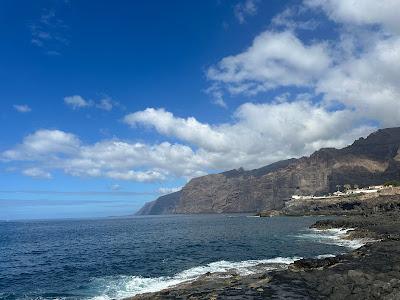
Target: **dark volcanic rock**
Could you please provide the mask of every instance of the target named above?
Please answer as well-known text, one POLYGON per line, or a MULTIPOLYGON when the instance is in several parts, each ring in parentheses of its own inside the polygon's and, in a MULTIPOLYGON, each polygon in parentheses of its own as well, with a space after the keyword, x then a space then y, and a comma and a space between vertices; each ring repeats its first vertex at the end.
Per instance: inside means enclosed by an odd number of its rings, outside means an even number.
MULTIPOLYGON (((350 195, 338 198, 312 199, 299 200, 299 199, 286 202, 285 206, 282 210, 278 211, 279 215, 299 216, 306 215, 368 215, 378 213, 400 211, 400 188, 388 188, 382 190, 375 194, 359 195, 350 195)), ((257 215, 264 217, 278 215, 275 211, 267 211, 261 212, 257 215)))
POLYGON ((257 212, 265 210, 280 210, 293 194, 310 194, 319 195, 335 191, 337 185, 354 184, 361 186, 380 184, 386 181, 400 178, 400 128, 390 128, 375 132, 365 139, 361 138, 348 147, 339 150, 331 148, 321 149, 310 156, 278 162, 255 170, 247 171, 239 169, 192 179, 180 192, 160 197, 156 200, 145 205, 137 214, 210 213, 257 212))
POLYGON ((180 198, 180 196, 181 192, 179 191, 177 192, 176 192, 159 197, 158 199, 147 203, 135 214, 139 215, 160 214, 167 214, 171 213, 176 206, 180 198))
POLYGON ((327 257, 329 258, 319 259, 314 259, 310 258, 306 259, 301 259, 296 261, 292 264, 291 269, 294 270, 299 269, 297 270, 308 269, 313 269, 324 268, 329 267, 336 264, 340 262, 342 260, 338 257, 327 257))
POLYGON ((269 299, 351 299, 355 300, 364 299, 384 299, 391 300, 400 299, 400 246, 398 241, 386 240, 381 242, 367 245, 356 251, 339 257, 320 260, 310 260, 296 265, 284 271, 274 271, 267 274, 259 274, 247 276, 232 276, 220 278, 211 276, 204 278, 155 293, 138 295, 129 299, 135 300, 162 299, 269 299))
POLYGON ((178 285, 159 292, 139 295, 129 298, 133 300, 162 299, 278 299, 355 299, 385 299, 389 300, 400 299, 400 221, 398 212, 371 215, 367 217, 361 216, 355 216, 331 220, 323 220, 316 223, 314 227, 321 228, 345 227, 355 228, 360 237, 368 237, 373 236, 381 241, 370 243, 347 254, 321 259, 302 259, 295 262, 287 269, 243 276, 233 274, 221 277, 217 274, 208 274, 194 281, 178 285))

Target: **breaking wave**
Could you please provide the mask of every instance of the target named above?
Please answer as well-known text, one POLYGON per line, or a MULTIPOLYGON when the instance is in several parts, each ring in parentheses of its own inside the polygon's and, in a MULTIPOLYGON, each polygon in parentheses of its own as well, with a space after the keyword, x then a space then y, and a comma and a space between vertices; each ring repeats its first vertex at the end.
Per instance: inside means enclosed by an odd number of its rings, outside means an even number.
POLYGON ((155 292, 182 283, 192 281, 207 273, 223 273, 234 272, 240 275, 250 275, 255 273, 283 268, 301 257, 278 257, 276 258, 261 260, 249 260, 238 262, 220 261, 201 266, 196 267, 185 270, 172 276, 149 278, 138 276, 128 276, 124 275, 116 276, 110 276, 98 278, 92 280, 92 289, 97 291, 98 296, 90 298, 92 300, 98 300, 119 299, 143 293, 155 292))
MULTIPOLYGON (((91 289, 96 291, 99 296, 89 298, 92 300, 98 300, 121 299, 144 293, 156 292, 179 284, 192 281, 207 273, 220 273, 219 276, 226 276, 230 273, 235 273, 241 275, 250 275, 256 273, 284 268, 302 257, 278 257, 276 258, 261 260, 249 260, 237 262, 223 261, 219 261, 185 270, 172 276, 154 277, 129 276, 125 275, 101 277, 93 279, 91 289)), ((349 239, 349 232, 354 228, 335 228, 333 229, 311 229, 306 233, 296 236, 297 238, 310 239, 325 244, 338 245, 350 249, 356 249, 371 241, 366 239, 349 239)), ((322 254, 315 257, 320 258, 333 257, 333 254, 322 254)))
POLYGON ((296 236, 302 238, 311 239, 318 242, 328 244, 341 246, 350 249, 355 249, 359 248, 369 242, 372 242, 372 240, 363 238, 357 239, 349 239, 349 231, 355 230, 352 228, 343 228, 321 229, 316 229, 314 228, 309 230, 309 232, 298 236, 296 236))

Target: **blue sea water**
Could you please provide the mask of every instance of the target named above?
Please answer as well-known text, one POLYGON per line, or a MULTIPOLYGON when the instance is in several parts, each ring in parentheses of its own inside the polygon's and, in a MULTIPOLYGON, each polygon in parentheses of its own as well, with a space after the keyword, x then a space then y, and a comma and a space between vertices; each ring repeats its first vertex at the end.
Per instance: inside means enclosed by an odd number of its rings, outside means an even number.
POLYGON ((155 216, 114 219, 31 221, 0 222, 0 299, 119 299, 139 293, 159 290, 174 284, 195 278, 207 272, 225 271, 233 268, 241 274, 249 274, 261 262, 265 268, 274 263, 288 263, 299 257, 310 257, 342 253, 348 250, 345 244, 337 242, 334 237, 324 236, 311 231, 307 228, 321 217, 287 217, 259 218, 242 215, 195 215, 193 216, 155 216))

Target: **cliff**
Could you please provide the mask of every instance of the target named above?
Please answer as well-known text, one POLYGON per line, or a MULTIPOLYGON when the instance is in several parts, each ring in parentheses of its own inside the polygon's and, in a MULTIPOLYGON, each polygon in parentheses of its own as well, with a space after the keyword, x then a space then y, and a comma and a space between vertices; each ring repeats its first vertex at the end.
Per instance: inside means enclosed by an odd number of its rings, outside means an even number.
POLYGON ((400 128, 380 129, 366 138, 360 138, 351 145, 342 149, 326 148, 317 151, 310 156, 282 161, 255 170, 245 171, 241 169, 195 178, 188 182, 181 191, 163 196, 152 202, 146 204, 137 214, 141 215, 154 214, 175 214, 218 213, 255 212, 281 209, 293 194, 318 195, 335 191, 337 185, 349 184, 363 186, 380 184, 387 180, 400 179, 400 128))
POLYGON ((173 211, 178 204, 178 202, 180 198, 181 193, 180 191, 169 194, 165 195, 164 195, 153 201, 147 203, 135 214, 138 215, 146 215, 169 214, 173 211))

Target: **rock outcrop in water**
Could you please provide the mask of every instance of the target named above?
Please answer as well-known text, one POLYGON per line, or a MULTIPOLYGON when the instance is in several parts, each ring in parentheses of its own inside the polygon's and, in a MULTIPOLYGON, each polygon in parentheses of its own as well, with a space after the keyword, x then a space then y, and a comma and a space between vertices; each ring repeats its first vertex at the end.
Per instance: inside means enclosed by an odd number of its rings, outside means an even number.
POLYGON ((247 171, 240 169, 205 176, 192 179, 181 191, 163 196, 152 202, 147 203, 137 214, 143 215, 152 214, 175 214, 218 213, 255 212, 266 210, 280 210, 293 194, 318 195, 329 193, 335 191, 337 185, 349 184, 363 186, 380 184, 388 180, 400 180, 400 128, 389 128, 380 130, 356 141, 351 145, 342 149, 325 148, 315 152, 311 156, 281 161, 258 169, 247 171))

